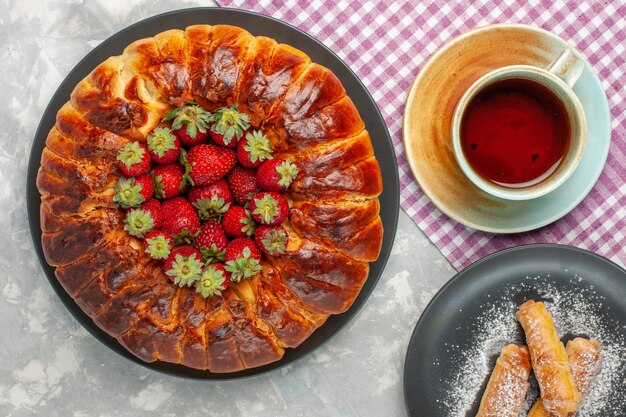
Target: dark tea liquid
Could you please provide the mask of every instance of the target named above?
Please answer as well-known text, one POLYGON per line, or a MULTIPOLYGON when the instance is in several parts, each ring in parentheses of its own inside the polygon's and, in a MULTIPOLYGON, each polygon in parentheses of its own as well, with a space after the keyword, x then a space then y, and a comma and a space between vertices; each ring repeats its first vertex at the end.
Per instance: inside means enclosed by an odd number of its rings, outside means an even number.
POLYGON ((471 167, 485 179, 506 187, 517 188, 533 185, 548 177, 558 166, 568 147, 570 131, 567 114, 558 98, 548 89, 540 84, 525 79, 508 79, 493 83, 475 96, 470 102, 465 110, 461 124, 461 140, 462 150, 471 167))

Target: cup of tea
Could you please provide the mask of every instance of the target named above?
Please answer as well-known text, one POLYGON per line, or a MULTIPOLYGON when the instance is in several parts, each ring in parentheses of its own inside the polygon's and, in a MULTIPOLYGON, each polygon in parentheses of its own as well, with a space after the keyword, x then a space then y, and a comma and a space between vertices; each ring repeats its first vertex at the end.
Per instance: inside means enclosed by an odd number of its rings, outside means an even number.
POLYGON ((586 140, 586 121, 583 108, 572 88, 584 70, 584 62, 572 51, 568 49, 547 69, 525 65, 515 65, 499 68, 478 79, 464 94, 457 105, 453 116, 452 131, 455 157, 464 174, 477 186, 487 193, 507 200, 525 200, 539 197, 552 191, 566 181, 576 168, 582 156, 586 140))

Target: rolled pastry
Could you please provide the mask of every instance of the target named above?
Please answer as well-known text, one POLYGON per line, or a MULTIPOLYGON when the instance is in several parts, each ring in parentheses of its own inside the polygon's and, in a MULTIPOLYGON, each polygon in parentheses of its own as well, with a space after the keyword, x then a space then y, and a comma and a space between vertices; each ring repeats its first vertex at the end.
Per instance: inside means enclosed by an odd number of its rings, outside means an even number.
POLYGON ((545 409, 553 416, 567 416, 576 412, 580 400, 580 396, 575 384, 571 369, 565 348, 559 338, 551 316, 543 303, 530 300, 521 305, 516 315, 525 332, 526 340, 532 363, 532 367, 538 382, 545 409))
MULTIPOLYGON (((600 343, 596 340, 590 340, 582 338, 577 338, 568 342, 566 348, 575 384, 580 394, 581 398, 585 395, 592 380, 599 370, 602 358, 600 351, 600 343)), ((543 405, 541 397, 532 407, 527 417, 549 417, 550 415, 543 405)))
POLYGON ((503 348, 497 361, 489 380, 481 401, 479 410, 476 417, 518 417, 525 399, 526 393, 529 387, 528 379, 530 374, 531 367, 528 349, 524 346, 520 346, 513 344, 509 344, 503 348))

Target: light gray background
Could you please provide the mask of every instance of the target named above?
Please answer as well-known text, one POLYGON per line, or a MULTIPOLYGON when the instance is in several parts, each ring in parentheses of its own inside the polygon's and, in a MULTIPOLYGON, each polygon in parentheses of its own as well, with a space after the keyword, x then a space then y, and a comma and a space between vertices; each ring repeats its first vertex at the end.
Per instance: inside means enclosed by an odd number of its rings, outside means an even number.
POLYGON ((139 366, 117 355, 88 334, 72 317, 54 294, 36 258, 28 227, 25 197, 27 164, 34 133, 44 109, 58 85, 83 56, 109 36, 132 23, 161 12, 199 5, 213 5, 209 2, 132 0, 122 1, 68 1, 2 0, 0 4, 0 102, 0 227, 3 245, 0 252, 0 416, 145 416, 401 416, 405 415, 402 387, 404 356, 412 330, 421 312, 436 291, 454 274, 454 270, 409 218, 401 211, 398 232, 389 263, 372 295, 357 316, 339 335, 307 357, 281 370, 248 379, 225 382, 191 381, 162 375, 139 366))

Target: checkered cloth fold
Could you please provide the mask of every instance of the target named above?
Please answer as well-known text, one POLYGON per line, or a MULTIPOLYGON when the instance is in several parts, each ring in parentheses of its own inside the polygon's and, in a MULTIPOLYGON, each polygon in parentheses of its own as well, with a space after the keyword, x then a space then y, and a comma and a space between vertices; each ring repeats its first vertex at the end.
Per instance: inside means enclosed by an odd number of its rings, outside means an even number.
POLYGON ((455 268, 459 269, 495 251, 516 245, 545 242, 567 244, 590 250, 624 265, 626 261, 626 94, 625 53, 626 41, 626 4, 624 0, 610 1, 507 1, 487 0, 454 2, 426 1, 356 0, 320 1, 218 0, 220 5, 251 10, 283 20, 314 36, 341 57, 360 78, 369 90, 380 109, 390 131, 396 153, 401 185, 401 206, 439 249, 455 268), (418 70, 433 52, 457 35, 479 26, 504 22, 524 23, 544 28, 572 43, 588 58, 601 80, 608 97, 612 120, 612 142, 606 166, 598 182, 585 200, 566 216, 549 226, 530 232, 511 235, 496 235, 470 229, 452 220, 438 210, 421 191, 414 179, 406 160, 402 143, 401 122, 406 96, 418 70))

